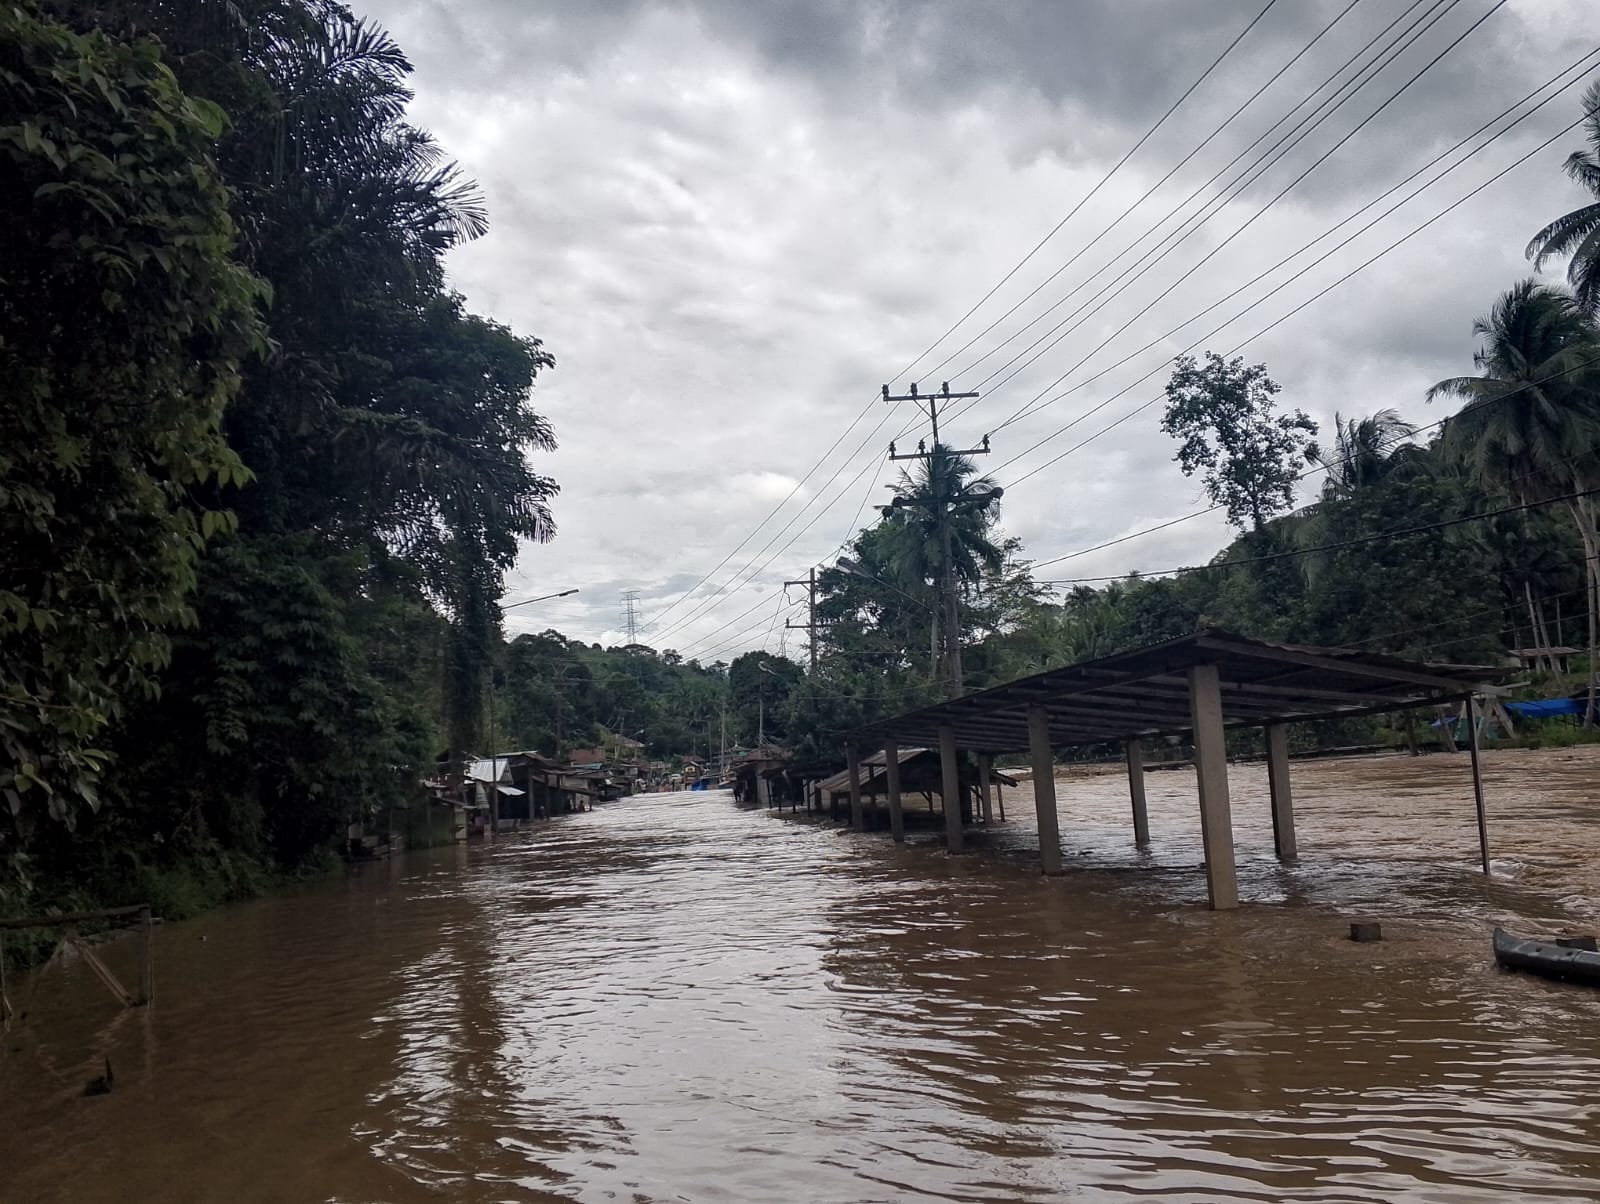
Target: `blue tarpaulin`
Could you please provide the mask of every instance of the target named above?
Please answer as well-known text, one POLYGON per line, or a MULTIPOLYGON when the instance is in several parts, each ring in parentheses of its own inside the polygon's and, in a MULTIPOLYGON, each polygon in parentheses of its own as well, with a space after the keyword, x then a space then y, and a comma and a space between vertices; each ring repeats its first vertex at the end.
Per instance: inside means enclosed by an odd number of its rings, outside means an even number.
POLYGON ((1557 698, 1523 702, 1509 702, 1505 704, 1507 709, 1525 718, 1545 718, 1566 715, 1579 715, 1583 713, 1583 707, 1577 699, 1567 698, 1557 698))

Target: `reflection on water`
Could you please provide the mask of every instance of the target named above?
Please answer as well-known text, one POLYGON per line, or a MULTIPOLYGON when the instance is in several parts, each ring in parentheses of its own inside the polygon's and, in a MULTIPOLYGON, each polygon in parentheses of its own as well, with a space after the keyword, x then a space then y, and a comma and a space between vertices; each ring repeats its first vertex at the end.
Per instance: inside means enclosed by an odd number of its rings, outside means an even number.
POLYGON ((1286 869, 1272 859, 1264 773, 1239 766, 1233 780, 1244 909, 1207 913, 1191 773, 1150 774, 1151 851, 1135 851, 1120 776, 1076 776, 1059 783, 1069 874, 1044 881, 1030 862, 1030 802, 1008 791, 1009 824, 979 835, 965 858, 735 808, 725 793, 627 799, 488 846, 414 854, 321 886, 165 928, 159 935, 157 1005, 121 1016, 77 965, 12 988, 31 1013, 0 1057, 0 1198, 8 1200, 499 1201, 1308 1200, 1341 1201, 1593 1200, 1600 1192, 1600 995, 1495 971, 1486 940, 1492 923, 1537 930, 1600 928, 1600 870, 1591 856, 1600 759, 1596 750, 1490 756, 1488 786, 1497 880, 1473 873, 1478 849, 1464 756, 1296 764, 1301 864, 1286 869), (1372 946, 1342 940, 1350 917, 1381 919, 1388 940, 1372 946), (108 1053, 117 1089, 101 1099, 78 1094, 108 1053))

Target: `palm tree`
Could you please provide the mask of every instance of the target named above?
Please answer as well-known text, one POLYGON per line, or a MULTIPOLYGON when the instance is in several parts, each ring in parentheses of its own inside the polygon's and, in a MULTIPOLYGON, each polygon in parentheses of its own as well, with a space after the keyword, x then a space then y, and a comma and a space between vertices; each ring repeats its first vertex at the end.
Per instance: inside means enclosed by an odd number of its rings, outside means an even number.
POLYGON ((1591 147, 1571 153, 1564 166, 1568 175, 1597 199, 1558 218, 1537 233, 1525 251, 1538 271, 1550 257, 1569 255, 1568 279, 1578 303, 1587 312, 1593 314, 1600 306, 1600 83, 1595 83, 1585 92, 1582 103, 1586 114, 1583 124, 1591 147))
POLYGON ((930 599, 932 649, 940 646, 942 600, 946 655, 945 671, 952 693, 960 692, 960 625, 957 595, 974 589, 987 573, 1001 573, 1005 560, 1004 550, 989 537, 998 515, 1002 490, 991 478, 978 476, 974 462, 937 443, 914 475, 902 472, 893 502, 881 510, 891 532, 886 555, 894 574, 905 587, 917 589, 930 599))
MULTIPOLYGON (((1467 404, 1445 424, 1440 441, 1447 458, 1461 465, 1476 483, 1524 504, 1593 488, 1600 477, 1600 335, 1572 295, 1530 279, 1519 283, 1499 298, 1490 313, 1474 321, 1473 332, 1482 341, 1473 359, 1481 375, 1441 380, 1428 391, 1428 398, 1455 397, 1467 404)), ((1583 543, 1587 566, 1590 674, 1586 723, 1595 724, 1600 691, 1600 544, 1591 500, 1569 497, 1568 506, 1583 543)))
POLYGON ((1346 497, 1357 490, 1374 484, 1393 475, 1411 463, 1409 458, 1395 455, 1415 434, 1415 426, 1402 419, 1396 410, 1388 408, 1361 419, 1345 419, 1336 412, 1334 456, 1325 458, 1318 449, 1311 453, 1314 462, 1323 464, 1329 473, 1323 489, 1324 498, 1330 500, 1346 497))

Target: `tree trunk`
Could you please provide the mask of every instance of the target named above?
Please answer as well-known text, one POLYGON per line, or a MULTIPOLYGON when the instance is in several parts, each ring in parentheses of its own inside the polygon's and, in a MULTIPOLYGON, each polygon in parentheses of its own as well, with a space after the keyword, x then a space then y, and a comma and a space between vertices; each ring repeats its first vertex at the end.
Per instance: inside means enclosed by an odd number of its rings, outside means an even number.
POLYGON ((1596 534, 1594 523, 1582 499, 1575 499, 1569 504, 1582 540, 1585 556, 1586 584, 1586 606, 1588 621, 1588 681, 1584 725, 1592 729, 1600 718, 1600 655, 1596 654, 1600 646, 1600 540, 1596 534))
POLYGON ((1529 647, 1536 653, 1534 660, 1535 667, 1554 668, 1547 650, 1548 645, 1542 638, 1534 599, 1529 581, 1525 578, 1523 582, 1525 602, 1530 623, 1529 647))
POLYGON ((1559 672, 1560 666, 1559 658, 1554 651, 1557 642, 1552 639, 1546 619, 1543 599, 1535 599, 1535 612, 1537 620, 1541 645, 1544 650, 1549 667, 1552 672, 1559 672))

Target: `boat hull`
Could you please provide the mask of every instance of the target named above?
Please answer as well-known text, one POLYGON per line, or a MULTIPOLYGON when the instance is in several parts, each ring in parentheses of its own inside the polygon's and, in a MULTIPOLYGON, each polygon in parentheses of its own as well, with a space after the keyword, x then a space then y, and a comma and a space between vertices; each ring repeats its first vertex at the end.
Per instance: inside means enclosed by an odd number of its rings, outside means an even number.
POLYGON ((1502 966, 1560 980, 1600 986, 1600 953, 1516 936, 1497 927, 1493 942, 1496 961, 1502 966))

